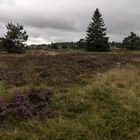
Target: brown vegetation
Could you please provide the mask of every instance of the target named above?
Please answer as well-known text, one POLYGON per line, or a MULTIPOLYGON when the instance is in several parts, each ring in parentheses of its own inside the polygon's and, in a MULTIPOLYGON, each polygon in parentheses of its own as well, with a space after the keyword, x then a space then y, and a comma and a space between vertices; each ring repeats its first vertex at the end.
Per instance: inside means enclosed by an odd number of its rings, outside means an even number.
POLYGON ((138 54, 119 54, 121 55, 115 54, 96 54, 68 53, 70 54, 51 55, 38 55, 23 55, 19 56, 9 55, 10 56, 5 55, 1 56, 0 63, 0 80, 8 82, 9 84, 18 85, 18 86, 33 82, 37 84, 41 81, 47 81, 48 86, 49 85, 64 85, 76 82, 80 82, 82 78, 95 74, 98 72, 103 72, 117 65, 119 67, 124 67, 129 64, 134 65, 138 67, 140 66, 140 61, 137 61, 140 59, 140 55, 138 54))

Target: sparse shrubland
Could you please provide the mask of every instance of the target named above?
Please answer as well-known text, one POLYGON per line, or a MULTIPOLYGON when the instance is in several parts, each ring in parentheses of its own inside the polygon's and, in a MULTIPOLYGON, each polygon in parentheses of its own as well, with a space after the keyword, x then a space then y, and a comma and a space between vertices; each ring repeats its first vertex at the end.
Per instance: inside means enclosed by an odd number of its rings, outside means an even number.
POLYGON ((136 140, 140 139, 140 98, 140 57, 139 53, 124 53, 120 54, 114 53, 101 53, 103 54, 79 52, 72 53, 60 52, 55 55, 38 54, 10 55, 5 54, 0 56, 0 80, 1 78, 0 87, 0 116, 5 116, 1 118, 0 133, 0 139, 3 140, 58 140, 62 139, 69 140, 123 140, 136 140), (11 111, 9 111, 10 115, 6 114, 9 107, 11 111), (53 97, 51 91, 53 91, 53 97))
POLYGON ((94 55, 86 53, 70 53, 68 54, 62 54, 53 56, 43 55, 28 55, 16 56, 12 55, 7 57, 1 57, 0 63, 0 79, 5 82, 10 84, 18 86, 32 84, 32 83, 37 85, 42 82, 45 81, 47 82, 47 85, 54 86, 65 85, 70 84, 74 82, 80 82, 83 78, 87 76, 91 76, 94 72, 95 75, 98 72, 103 72, 119 64, 122 68, 123 67, 128 64, 135 65, 139 66, 139 61, 134 61, 139 59, 139 54, 107 54, 94 54, 94 55))

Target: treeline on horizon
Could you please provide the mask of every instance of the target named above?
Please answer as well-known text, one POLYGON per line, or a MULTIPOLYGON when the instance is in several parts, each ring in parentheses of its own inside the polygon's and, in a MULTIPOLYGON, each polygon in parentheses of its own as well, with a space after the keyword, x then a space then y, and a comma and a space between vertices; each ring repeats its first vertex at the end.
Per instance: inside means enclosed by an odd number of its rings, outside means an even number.
POLYGON ((34 48, 37 49, 43 49, 47 48, 54 49, 60 49, 58 48, 64 49, 68 48, 79 49, 83 49, 87 51, 107 52, 112 50, 110 49, 112 48, 126 48, 130 50, 140 50, 140 38, 136 33, 132 32, 130 32, 130 35, 129 35, 122 40, 122 42, 114 42, 116 41, 109 42, 109 37, 107 37, 107 29, 105 26, 105 24, 101 14, 98 8, 97 8, 94 13, 92 17, 92 19, 87 29, 86 34, 84 39, 80 39, 79 41, 75 42, 64 42, 47 44, 33 45, 27 45, 24 43, 28 40, 28 36, 29 37, 27 33, 24 29, 24 26, 17 23, 15 26, 12 22, 11 24, 11 22, 6 25, 7 32, 5 36, 0 38, 0 50, 5 51, 8 53, 21 53, 25 52, 26 49, 34 48))

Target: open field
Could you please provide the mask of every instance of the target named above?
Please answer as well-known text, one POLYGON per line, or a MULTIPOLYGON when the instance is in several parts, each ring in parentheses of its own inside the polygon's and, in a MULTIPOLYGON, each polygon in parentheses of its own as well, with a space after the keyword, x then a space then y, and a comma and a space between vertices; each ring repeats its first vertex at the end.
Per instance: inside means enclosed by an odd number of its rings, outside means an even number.
POLYGON ((0 140, 139 140, 140 138, 140 52, 128 52, 124 51, 120 53, 120 50, 116 50, 112 53, 89 53, 71 50, 71 52, 60 51, 46 52, 47 51, 32 52, 22 55, 16 55, 0 54, 0 96, 7 99, 14 95, 17 91, 20 92, 36 87, 43 88, 53 91, 53 95, 51 102, 51 106, 57 110, 59 115, 58 117, 50 119, 47 118, 43 120, 27 119, 16 120, 13 118, 8 118, 1 122, 0 129, 0 140))

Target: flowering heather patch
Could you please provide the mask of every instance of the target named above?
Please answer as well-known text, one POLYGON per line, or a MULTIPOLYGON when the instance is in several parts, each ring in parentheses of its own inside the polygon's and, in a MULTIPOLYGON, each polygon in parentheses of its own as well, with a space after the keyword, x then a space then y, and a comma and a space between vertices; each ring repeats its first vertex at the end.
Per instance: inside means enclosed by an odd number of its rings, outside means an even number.
POLYGON ((31 103, 33 104, 37 104, 41 102, 45 102, 45 103, 49 101, 50 97, 52 97, 52 93, 49 91, 45 89, 32 89, 28 91, 27 94, 28 98, 29 98, 31 103))
POLYGON ((17 94, 16 95, 12 97, 9 103, 8 110, 9 115, 11 115, 15 117, 21 117, 28 118, 32 118, 33 116, 32 110, 33 110, 32 106, 30 105, 30 101, 27 95, 17 94))
POLYGON ((78 83, 83 77, 81 76, 90 76, 95 74, 98 72, 103 72, 112 68, 116 66, 116 65, 119 66, 124 67, 128 64, 129 65, 140 66, 140 54, 104 54, 76 53, 72 53, 66 54, 68 53, 64 54, 61 54, 53 56, 41 55, 28 55, 19 57, 17 56, 3 56, 0 60, 0 80, 4 81, 9 84, 11 84, 17 86, 21 86, 27 84, 32 84, 36 86, 37 85, 41 83, 42 81, 52 86, 65 86, 69 84, 76 83, 78 83))
POLYGON ((36 59, 36 66, 38 67, 35 67, 41 78, 46 79, 48 84, 51 85, 60 85, 72 84, 70 83, 81 81, 81 76, 84 75, 90 75, 95 74, 98 72, 103 72, 114 67, 119 64, 120 66, 124 66, 124 68, 127 64, 134 65, 138 64, 139 66, 140 62, 136 62, 132 60, 136 58, 139 59, 140 57, 140 55, 131 55, 125 54, 121 55, 109 54, 91 54, 62 54, 64 55, 60 55, 51 57, 51 56, 47 58, 47 55, 46 57, 40 56, 38 59, 34 58, 35 61, 36 59))
POLYGON ((24 77, 21 71, 14 69, 16 70, 4 68, 0 68, 0 80, 3 80, 10 84, 18 85, 16 86, 22 85, 26 83, 26 77, 24 77))
MULTIPOLYGON (((33 67, 31 62, 30 62, 28 58, 24 57, 19 58, 15 56, 10 56, 6 58, 5 57, 3 61, 3 65, 4 66, 0 67, 0 80, 4 81, 8 84, 17 85, 15 86, 20 86, 24 85, 28 83, 32 83, 30 82, 34 81, 34 84, 36 80, 38 83, 39 79, 37 75, 34 71, 32 67, 33 67)), ((1 61, 0 63, 2 63, 1 61)))
POLYGON ((49 100, 50 102, 50 98, 52 95, 53 94, 49 91, 45 89, 37 89, 33 88, 35 89, 31 89, 23 93, 17 93, 12 97, 10 99, 7 103, 2 99, 0 99, 0 118, 2 119, 7 117, 8 116, 14 117, 17 118, 21 118, 32 119, 36 118, 39 119, 43 119, 46 117, 57 117, 58 115, 57 111, 56 111, 50 107, 49 100))

